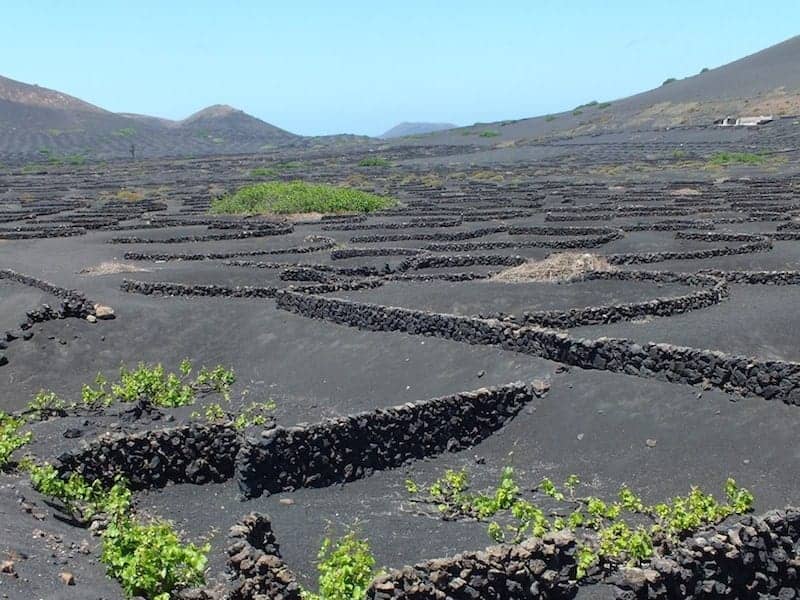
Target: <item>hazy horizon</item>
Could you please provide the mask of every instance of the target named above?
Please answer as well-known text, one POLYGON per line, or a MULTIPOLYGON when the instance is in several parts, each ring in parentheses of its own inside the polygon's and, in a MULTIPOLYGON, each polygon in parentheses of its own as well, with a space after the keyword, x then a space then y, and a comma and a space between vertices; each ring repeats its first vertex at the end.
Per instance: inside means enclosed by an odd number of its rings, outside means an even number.
POLYGON ((378 135, 401 122, 449 122, 467 126, 474 122, 521 118, 562 111, 591 100, 611 100, 656 87, 666 78, 691 76, 705 67, 713 68, 791 38, 800 19, 800 3, 784 1, 758 5, 743 1, 693 3, 683 0, 655 7, 627 1, 609 2, 599 12, 587 8, 588 3, 506 2, 501 9, 490 10, 485 3, 469 2, 429 4, 416 1, 379 7, 359 1, 336 6, 321 2, 266 7, 260 2, 244 1, 232 9, 210 2, 138 3, 133 10, 120 3, 82 2, 78 7, 59 1, 6 5, 0 31, 0 75, 64 92, 115 112, 138 113, 179 120, 211 104, 229 104, 288 131, 305 135, 344 133, 378 135))

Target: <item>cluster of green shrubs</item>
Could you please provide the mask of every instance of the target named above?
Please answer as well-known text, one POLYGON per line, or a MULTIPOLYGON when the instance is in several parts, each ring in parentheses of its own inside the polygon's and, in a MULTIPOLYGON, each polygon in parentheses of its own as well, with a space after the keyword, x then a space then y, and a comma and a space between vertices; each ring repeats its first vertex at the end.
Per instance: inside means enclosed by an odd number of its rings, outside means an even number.
POLYGON ((119 477, 108 490, 97 479, 90 484, 80 475, 74 473, 63 479, 52 465, 28 461, 22 466, 30 475, 32 486, 42 494, 59 503, 72 518, 85 525, 97 517, 103 517, 107 522, 101 534, 102 548, 100 560, 106 567, 109 575, 117 579, 128 597, 142 596, 150 600, 170 600, 173 590, 204 583, 209 544, 198 545, 183 542, 170 522, 157 520, 141 524, 131 515, 131 492, 123 479, 119 477))
POLYGON ((712 166, 747 165, 761 165, 767 161, 767 157, 762 154, 739 152, 729 152, 724 151, 713 154, 707 163, 712 166))
MULTIPOLYGON (((235 428, 240 430, 252 427, 263 427, 271 417, 271 414, 275 409, 277 405, 271 398, 263 402, 253 402, 243 408, 235 413, 225 409, 220 403, 211 403, 206 405, 203 410, 203 415, 208 422, 231 422, 235 428)), ((196 411, 191 413, 192 419, 198 419, 202 416, 200 412, 196 411)))
POLYGON ((119 381, 110 384, 102 374, 97 375, 94 385, 85 384, 82 388, 82 401, 87 406, 110 406, 114 401, 127 402, 134 402, 141 398, 146 398, 155 406, 171 408, 193 404, 198 394, 216 392, 229 400, 230 387, 235 381, 235 373, 231 370, 219 365, 212 369, 202 367, 196 375, 192 378, 193 368, 192 362, 185 358, 179 365, 180 374, 166 371, 160 363, 152 366, 141 363, 134 369, 121 367, 119 381))
POLYGON ((285 214, 314 212, 325 213, 336 213, 349 212, 366 213, 390 207, 395 203, 393 199, 379 196, 356 189, 320 184, 311 184, 300 181, 284 182, 272 181, 245 186, 234 193, 212 201, 211 212, 219 214, 249 214, 270 213, 285 214))
POLYGON ((519 485, 515 482, 513 468, 507 466, 503 471, 497 488, 488 492, 474 493, 469 492, 469 478, 466 471, 447 470, 443 477, 424 488, 412 480, 406 482, 407 491, 421 502, 436 506, 439 512, 448 519, 473 518, 488 522, 487 533, 496 542, 510 540, 517 542, 527 536, 539 537, 550 531, 568 530, 590 532, 583 536, 578 552, 578 576, 583 577, 588 569, 599 562, 638 564, 652 557, 661 542, 672 543, 702 526, 715 524, 734 514, 742 514, 752 510, 754 497, 747 489, 738 487, 733 479, 727 479, 725 491, 727 502, 721 503, 695 486, 686 496, 679 496, 666 503, 647 505, 625 485, 620 488, 617 501, 609 503, 593 496, 581 497, 575 496, 580 479, 573 474, 563 483, 564 492, 548 479, 544 479, 534 490, 572 508, 568 513, 550 518, 541 507, 521 497, 519 485), (649 528, 640 523, 643 519, 651 521, 649 528), (498 516, 506 522, 505 527, 497 521, 498 516))
POLYGON ((598 102, 597 100, 594 100, 578 106, 573 110, 573 114, 577 113, 579 114, 583 112, 583 109, 595 107, 601 110, 609 107, 613 104, 610 102, 598 102))
POLYGON ((136 129, 132 127, 125 127, 127 128, 122 128, 112 132, 112 136, 119 137, 128 138, 133 137, 136 133, 136 129))
MULTIPOLYGON (((29 455, 18 462, 19 471, 27 473, 34 489, 60 506, 75 522, 85 526, 95 521, 103 523, 101 561, 106 567, 109 575, 117 579, 128 597, 142 596, 150 600, 170 600, 175 590, 204 583, 209 544, 197 545, 183 542, 171 523, 161 520, 140 521, 132 514, 130 489, 123 478, 117 477, 111 487, 105 487, 99 479, 89 482, 77 472, 64 477, 51 464, 35 462, 29 455)), ((107 406, 116 401, 128 403, 145 397, 158 406, 173 407, 192 404, 200 393, 219 393, 229 400, 229 390, 235 379, 233 371, 220 366, 210 369, 203 367, 195 375, 191 361, 185 360, 180 363, 180 374, 167 372, 160 363, 152 367, 141 363, 134 369, 121 368, 119 381, 110 384, 99 374, 93 386, 84 386, 82 396, 83 404, 90 407, 107 406)), ((0 412, 0 468, 6 468, 10 463, 11 454, 31 441, 32 433, 20 431, 26 422, 65 414, 67 409, 76 407, 77 403, 67 404, 52 392, 42 390, 33 399, 21 418, 0 412)), ((262 422, 267 411, 274 408, 274 402, 254 403, 235 416, 241 426, 262 422)))
POLYGON ((358 166, 365 167, 386 167, 391 166, 391 162, 387 159, 382 157, 367 157, 359 161, 358 166))
POLYGON ((479 131, 474 128, 474 125, 473 128, 461 130, 461 135, 465 136, 474 135, 478 135, 479 137, 488 138, 497 137, 501 135, 499 131, 493 130, 485 130, 479 131))

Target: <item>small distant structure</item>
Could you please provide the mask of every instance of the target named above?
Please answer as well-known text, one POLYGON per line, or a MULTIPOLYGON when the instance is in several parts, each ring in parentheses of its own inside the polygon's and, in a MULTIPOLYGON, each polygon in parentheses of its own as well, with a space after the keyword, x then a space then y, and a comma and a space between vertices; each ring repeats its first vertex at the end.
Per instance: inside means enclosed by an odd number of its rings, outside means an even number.
POLYGON ((773 115, 766 116, 762 115, 760 116, 754 116, 738 117, 728 116, 714 121, 715 125, 723 127, 752 127, 762 125, 773 121, 773 115))

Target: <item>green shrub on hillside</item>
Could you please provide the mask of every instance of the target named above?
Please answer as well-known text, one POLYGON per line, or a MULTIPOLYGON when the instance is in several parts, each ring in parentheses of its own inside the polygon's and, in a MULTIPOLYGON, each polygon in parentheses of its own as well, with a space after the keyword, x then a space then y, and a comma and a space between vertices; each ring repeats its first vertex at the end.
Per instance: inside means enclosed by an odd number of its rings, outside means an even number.
POLYGON ((284 214, 313 212, 326 213, 357 212, 366 213, 389 207, 396 203, 392 199, 349 188, 320 184, 311 184, 300 181, 280 182, 275 181, 256 184, 243 187, 236 192, 212 201, 211 212, 218 214, 247 214, 270 213, 284 214))
POLYGON ((361 160, 358 165, 362 167, 382 167, 391 166, 391 162, 387 159, 382 157, 368 157, 361 160))
POLYGON ((738 152, 724 152, 716 152, 708 161, 710 165, 715 166, 742 165, 760 165, 767 161, 767 157, 761 154, 738 152))

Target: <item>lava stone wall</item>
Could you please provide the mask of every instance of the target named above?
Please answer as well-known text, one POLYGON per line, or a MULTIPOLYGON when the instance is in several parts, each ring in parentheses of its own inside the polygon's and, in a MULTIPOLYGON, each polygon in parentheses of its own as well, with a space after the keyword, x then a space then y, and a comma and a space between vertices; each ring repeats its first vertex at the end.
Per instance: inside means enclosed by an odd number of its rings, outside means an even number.
POLYGON ((463 553, 450 558, 438 559, 401 569, 375 579, 366 594, 366 600, 411 600, 550 599, 572 598, 577 593, 575 555, 577 542, 572 534, 563 532, 548 535, 541 539, 531 538, 518 545, 505 545, 490 547, 484 551, 463 553))
POLYGON ((408 460, 425 458, 447 451, 456 451, 476 444, 501 427, 538 393, 544 392, 520 383, 467 392, 370 412, 364 412, 303 427, 278 427, 265 431, 258 437, 248 437, 242 446, 237 459, 239 485, 244 497, 256 497, 265 492, 274 493, 305 487, 321 487, 362 478, 377 470, 398 467, 408 460))
POLYGON ((121 289, 126 292, 147 295, 174 296, 236 297, 245 298, 271 298, 275 296, 278 288, 272 287, 240 286, 232 287, 216 285, 188 284, 165 282, 134 281, 125 279, 121 284, 121 289))
POLYGON ((100 480, 107 484, 112 483, 116 475, 123 475, 134 489, 141 489, 162 487, 168 483, 187 483, 200 484, 225 481, 234 476, 235 458, 240 448, 240 438, 235 428, 228 424, 194 424, 132 434, 109 434, 102 436, 78 449, 59 456, 59 471, 64 475, 77 472, 89 481, 100 480))
MULTIPOLYGON (((656 557, 645 567, 612 569, 581 581, 590 599, 594 586, 604 585, 609 593, 603 596, 623 600, 695 600, 760 598, 797 599, 800 580, 798 573, 798 548, 800 544, 800 512, 794 507, 757 517, 747 517, 736 523, 705 529, 684 540, 665 557, 656 557)), ((434 560, 397 570, 376 579, 367 593, 367 600, 475 600, 485 598, 510 600, 567 599, 577 595, 575 554, 577 542, 571 533, 561 532, 538 539, 527 540, 520 545, 491 547, 482 552, 464 553, 451 558, 434 560)))
POLYGON ((714 248, 703 250, 679 252, 681 251, 617 254, 611 254, 606 257, 611 264, 621 265, 634 264, 642 264, 666 261, 670 260, 703 259, 719 256, 727 256, 769 251, 772 247, 772 241, 765 238, 751 243, 747 243, 737 247, 730 247, 714 248))
POLYGON ((293 572, 286 566, 281 557, 278 544, 272 531, 270 517, 260 513, 250 513, 231 528, 229 538, 231 543, 228 549, 228 563, 232 576, 232 588, 225 600, 301 600, 300 587, 293 572))
POLYGON ((663 317, 708 307, 720 302, 729 295, 729 290, 724 280, 709 276, 664 272, 632 271, 598 271, 586 274, 578 280, 595 280, 650 281, 658 283, 676 283, 701 286, 700 290, 680 296, 653 299, 645 302, 578 308, 562 311, 558 310, 527 312, 520 317, 500 315, 493 315, 488 318, 499 318, 522 325, 535 325, 565 329, 587 325, 602 324, 651 316, 663 317))
POLYGON ((616 598, 623 600, 719 599, 769 598, 788 599, 797 598, 800 585, 798 570, 800 566, 800 510, 792 508, 780 511, 773 511, 760 517, 748 517, 733 525, 706 529, 686 539, 667 557, 654 559, 648 567, 643 569, 622 569, 613 579, 617 588, 616 598))
POLYGON ((602 338, 595 340, 574 338, 564 333, 533 327, 521 327, 495 320, 466 317, 369 304, 282 291, 276 295, 277 307, 310 317, 375 331, 401 331, 412 334, 436 336, 472 344, 497 345, 509 350, 533 355, 582 368, 605 370, 687 384, 704 384, 725 390, 800 405, 800 364, 780 361, 765 361, 713 351, 653 343, 640 344, 626 339, 602 338))
POLYGON ((308 236, 307 241, 314 245, 274 249, 219 253, 203 253, 189 254, 182 253, 176 254, 156 253, 126 252, 123 257, 128 260, 164 261, 173 260, 192 261, 229 259, 248 256, 259 256, 289 254, 303 254, 317 252, 329 249, 336 245, 335 240, 322 236, 308 236))
POLYGON ((703 270, 697 273, 710 275, 714 277, 721 278, 731 283, 759 285, 796 285, 800 284, 800 271, 731 271, 709 270, 703 270))

